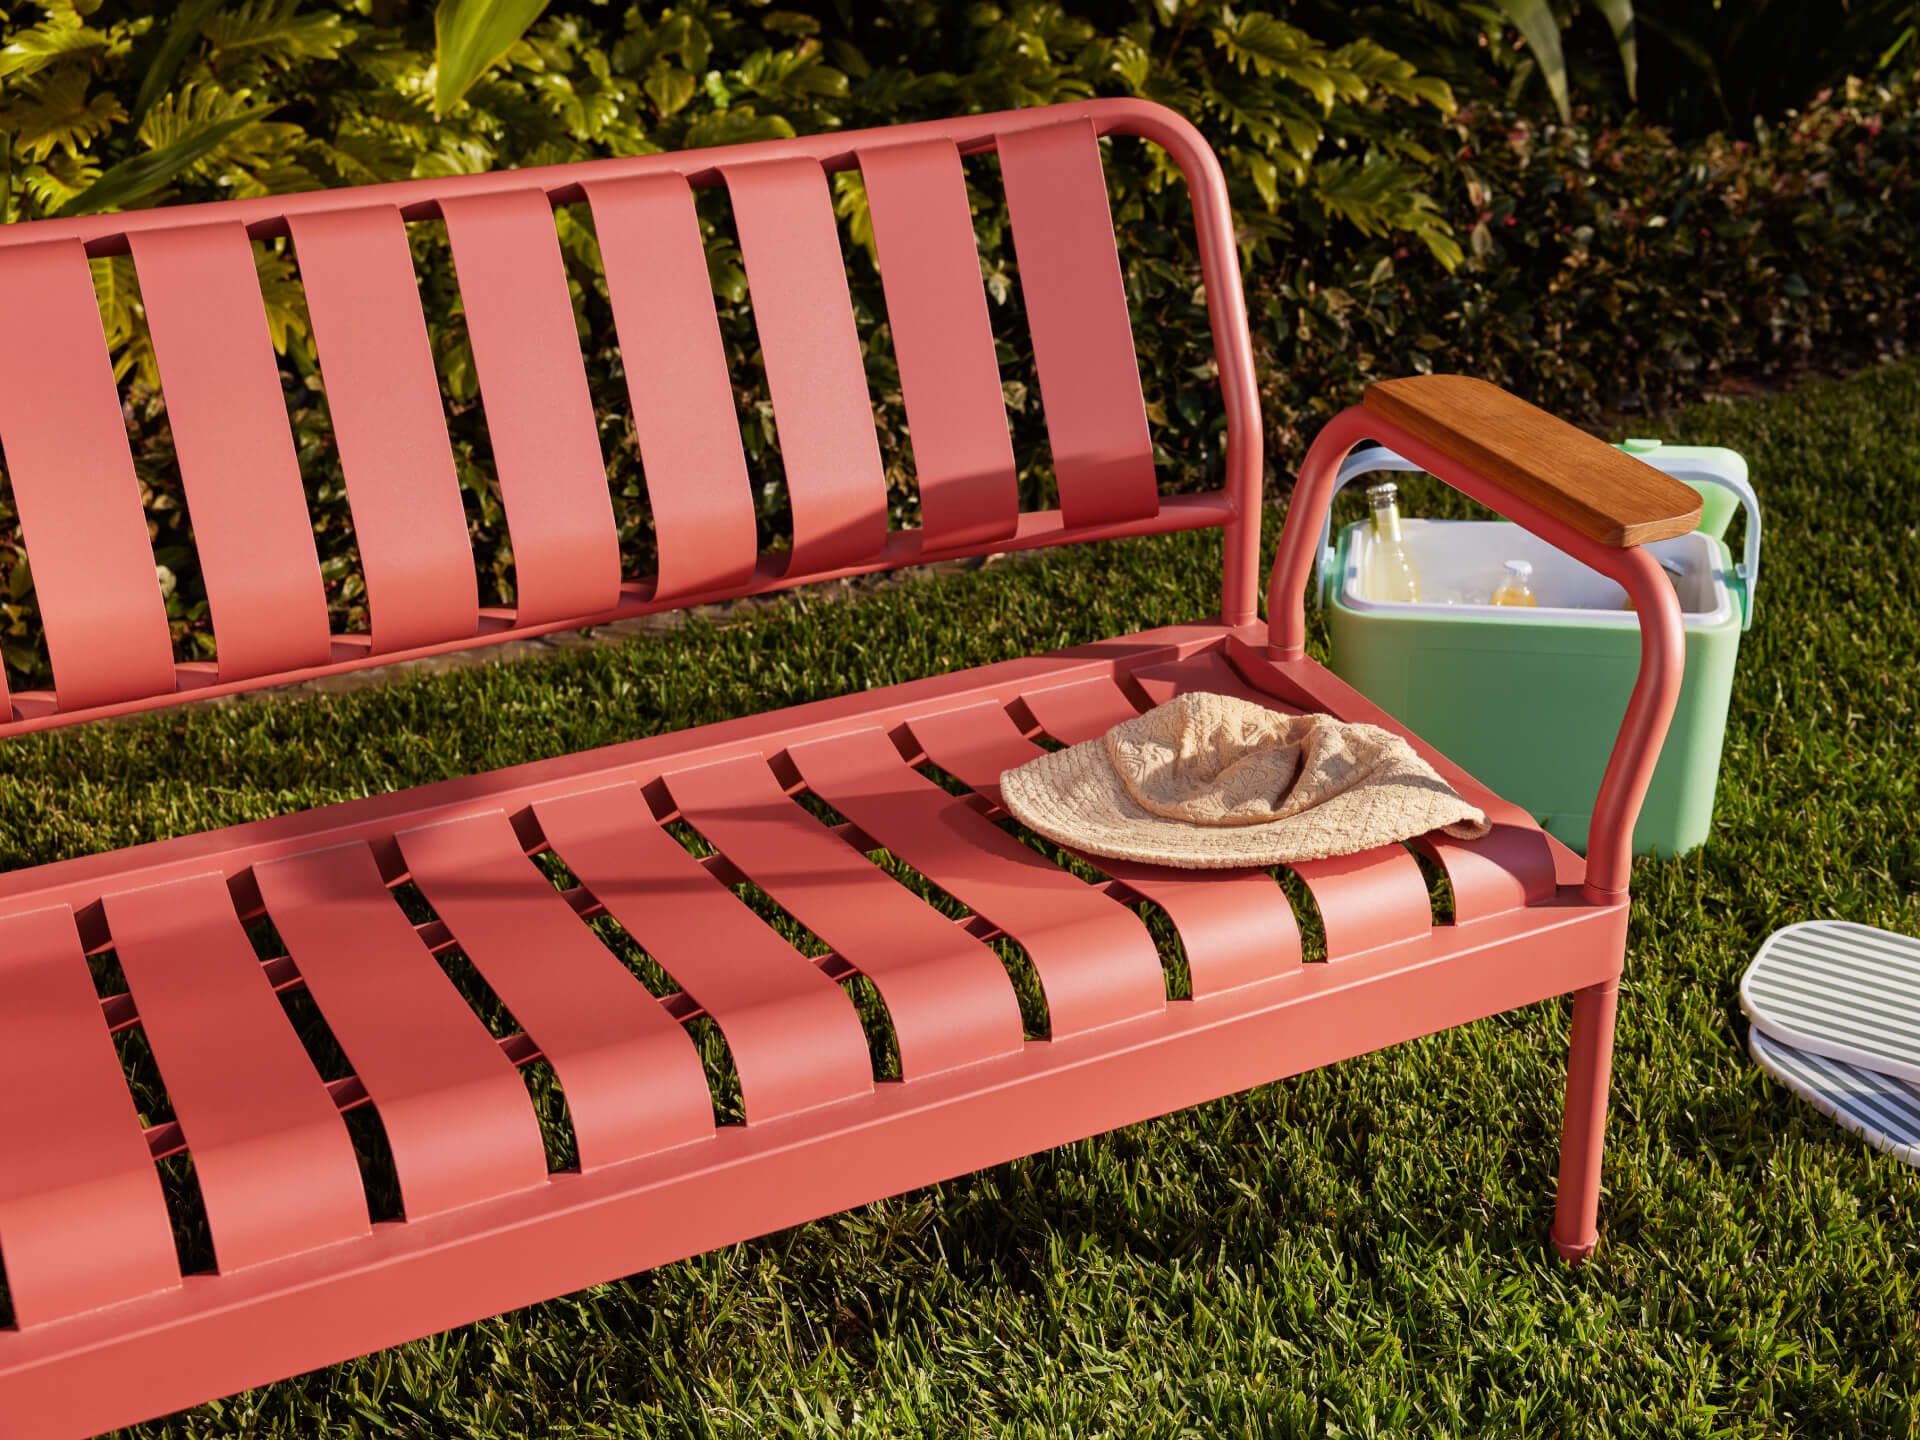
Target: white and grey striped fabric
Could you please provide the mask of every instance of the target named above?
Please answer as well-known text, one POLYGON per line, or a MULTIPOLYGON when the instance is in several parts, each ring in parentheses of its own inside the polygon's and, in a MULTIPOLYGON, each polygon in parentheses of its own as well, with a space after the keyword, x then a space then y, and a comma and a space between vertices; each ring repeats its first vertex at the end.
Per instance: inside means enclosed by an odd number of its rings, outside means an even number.
POLYGON ((1839 1061, 1801 1051, 1773 1039, 1755 1025, 1749 1032, 1749 1050, 1760 1067, 1838 1124, 1910 1166, 1920 1167, 1920 1088, 1909 1082, 1839 1061))
POLYGON ((1789 925, 1768 937, 1741 980, 1741 1005, 1755 1029, 1797 1051, 1920 1085, 1920 941, 1861 924, 1822 920, 1789 925))

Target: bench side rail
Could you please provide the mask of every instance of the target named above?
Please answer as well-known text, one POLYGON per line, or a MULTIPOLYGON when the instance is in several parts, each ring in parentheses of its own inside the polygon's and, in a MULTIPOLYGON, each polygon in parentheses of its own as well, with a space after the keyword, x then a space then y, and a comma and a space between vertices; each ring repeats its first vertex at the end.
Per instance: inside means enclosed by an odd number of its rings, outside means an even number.
POLYGON ((1226 531, 1222 616, 1236 624, 1256 617, 1261 427, 1232 220, 1218 160, 1188 121, 1146 101, 1101 101, 687 152, 34 222, 0 231, 0 435, 55 672, 51 692, 0 693, 0 735, 930 561, 1095 539, 1213 527, 1226 531), (1161 147, 1188 181, 1227 422, 1226 484, 1204 495, 1160 496, 1098 139, 1134 135, 1161 147), (215 633, 216 659, 176 663, 87 260, 130 253, 138 272, 215 633), (253 262, 253 242, 288 236, 306 295, 368 598, 369 634, 330 634, 319 560, 253 262), (432 219, 446 226, 515 565, 513 606, 483 607, 406 228, 432 219), (595 411, 617 401, 590 393, 552 211, 588 206, 599 244, 659 550, 655 575, 624 575, 595 411), (1060 500, 1055 509, 1023 512, 961 160, 998 153, 1060 500), (725 188, 740 242, 792 514, 790 547, 764 552, 691 191, 725 188), (886 485, 829 177, 858 168, 867 190, 922 505, 920 529, 889 530, 886 485))

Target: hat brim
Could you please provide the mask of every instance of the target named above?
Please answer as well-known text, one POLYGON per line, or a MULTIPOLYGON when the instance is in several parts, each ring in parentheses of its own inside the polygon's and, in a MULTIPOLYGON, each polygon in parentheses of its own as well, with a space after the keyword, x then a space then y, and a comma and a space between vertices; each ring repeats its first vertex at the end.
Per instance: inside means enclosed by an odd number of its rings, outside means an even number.
POLYGON ((1235 869, 1331 858, 1447 829, 1463 839, 1487 834, 1487 818, 1408 751, 1408 764, 1392 767, 1360 789, 1336 796, 1297 814, 1262 824, 1202 825, 1163 817, 1145 809, 1131 796, 1112 765, 1104 738, 1096 738, 1036 758, 1000 777, 1005 808, 1023 825, 1058 844, 1098 856, 1187 869, 1235 869))

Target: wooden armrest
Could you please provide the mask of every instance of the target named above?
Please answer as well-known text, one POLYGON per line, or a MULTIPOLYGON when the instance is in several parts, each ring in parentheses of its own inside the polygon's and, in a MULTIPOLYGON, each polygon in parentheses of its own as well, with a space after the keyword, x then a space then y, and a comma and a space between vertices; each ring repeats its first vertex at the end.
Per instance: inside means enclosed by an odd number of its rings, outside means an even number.
POLYGON ((1606 547, 1624 548, 1685 534, 1698 526, 1702 506, 1697 491, 1486 381, 1459 375, 1433 375, 1376 382, 1365 391, 1362 407, 1481 475, 1486 480, 1606 547))

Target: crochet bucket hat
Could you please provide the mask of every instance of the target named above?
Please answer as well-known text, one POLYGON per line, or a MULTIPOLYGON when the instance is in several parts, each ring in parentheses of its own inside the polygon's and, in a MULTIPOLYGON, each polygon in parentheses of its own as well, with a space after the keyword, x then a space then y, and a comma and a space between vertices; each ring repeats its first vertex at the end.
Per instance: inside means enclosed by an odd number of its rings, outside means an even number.
POLYGON ((1290 715, 1234 696, 1195 692, 1179 696, 1091 740, 1042 756, 1001 776, 1004 805, 1017 820, 1052 841, 1101 856, 1193 869, 1261 866, 1349 854, 1438 830, 1459 839, 1480 839, 1491 829, 1485 815, 1455 792, 1402 738, 1378 726, 1345 723, 1323 714, 1290 715))

